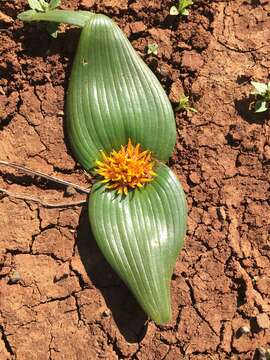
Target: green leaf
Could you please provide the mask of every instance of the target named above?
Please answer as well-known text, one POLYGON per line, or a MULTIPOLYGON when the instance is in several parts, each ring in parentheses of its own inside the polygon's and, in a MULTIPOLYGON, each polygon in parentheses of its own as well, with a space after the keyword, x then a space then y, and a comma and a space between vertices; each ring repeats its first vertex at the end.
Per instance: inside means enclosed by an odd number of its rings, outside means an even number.
POLYGON ((253 81, 251 81, 251 83, 254 87, 256 89, 255 93, 258 94, 264 94, 267 90, 267 86, 266 84, 253 81))
POLYGON ((49 9, 52 10, 56 9, 61 3, 61 0, 51 0, 49 4, 49 9))
POLYGON ((17 15, 19 16, 17 16, 19 20, 24 21, 31 21, 33 17, 34 16, 36 15, 36 11, 34 10, 28 10, 23 12, 19 14, 17 15))
POLYGON ((184 6, 187 7, 192 5, 195 3, 191 0, 183 0, 184 6))
POLYGON ((150 44, 148 44, 148 49, 147 54, 152 54, 157 55, 158 53, 158 44, 154 43, 150 44))
POLYGON ((89 217, 93 234, 104 256, 113 268, 131 290, 146 313, 158 324, 165 323, 171 319, 170 284, 172 274, 176 259, 182 246, 186 230, 187 210, 185 196, 178 180, 171 170, 163 164, 159 164, 155 170, 157 175, 153 182, 149 183, 141 190, 136 190, 125 196, 116 195, 115 191, 106 190, 99 182, 93 188, 89 200, 89 217))
POLYGON ((33 10, 29 10, 21 13, 18 15, 18 19, 28 22, 39 21, 53 22, 60 23, 64 23, 82 27, 86 26, 84 25, 96 14, 86 11, 77 10, 79 11, 61 10, 55 9, 57 10, 51 10, 44 12, 37 12, 33 10))
POLYGON ((100 150, 104 150, 108 153, 114 149, 119 150, 121 146, 127 144, 130 137, 133 143, 140 143, 143 149, 149 149, 158 160, 167 161, 171 155, 176 139, 176 130, 173 110, 166 94, 158 80, 139 56, 118 26, 110 19, 103 15, 94 15, 82 31, 72 70, 67 99, 68 121, 68 133, 73 151, 80 163, 88 170, 94 166, 96 159, 100 158, 100 150))
POLYGON ((189 11, 187 9, 183 9, 181 12, 181 15, 186 16, 190 15, 189 14, 189 11))
POLYGON ((29 5, 31 9, 36 10, 42 12, 44 11, 44 9, 41 2, 38 0, 28 0, 29 5))
POLYGON ((257 113, 264 112, 268 110, 267 102, 263 100, 258 100, 255 104, 255 112, 257 113))
POLYGON ((178 9, 174 6, 173 5, 170 9, 170 15, 174 16, 179 15, 179 13, 178 9))
POLYGON ((194 107, 189 107, 188 110, 194 113, 198 113, 197 109, 193 108, 194 107))

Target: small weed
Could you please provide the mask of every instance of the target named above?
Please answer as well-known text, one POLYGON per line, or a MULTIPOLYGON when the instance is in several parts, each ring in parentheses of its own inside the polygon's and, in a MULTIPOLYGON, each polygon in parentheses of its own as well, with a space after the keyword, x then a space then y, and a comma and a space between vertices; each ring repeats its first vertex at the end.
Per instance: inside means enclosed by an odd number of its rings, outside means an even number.
POLYGON ((180 98, 179 102, 176 108, 176 111, 184 111, 184 110, 188 112, 191 111, 189 112, 197 113, 197 110, 194 108, 190 106, 189 101, 189 97, 184 95, 183 94, 180 98))
POLYGON ((158 53, 158 44, 154 43, 150 44, 148 44, 147 47, 147 54, 152 54, 157 55, 158 53))
POLYGON ((255 103, 254 107, 254 111, 257 113, 264 112, 268 110, 270 105, 270 82, 268 82, 268 84, 261 83, 259 82, 251 81, 251 85, 255 88, 254 89, 251 93, 251 94, 256 96, 257 100, 255 103))
POLYGON ((188 16, 189 14, 189 12, 188 7, 194 4, 192 0, 179 0, 178 5, 179 6, 172 6, 170 9, 170 15, 176 16, 177 15, 184 16, 188 16))
MULTIPOLYGON (((47 12, 51 10, 55 10, 60 4, 62 0, 52 0, 48 2, 44 0, 28 0, 29 5, 32 11, 35 12, 47 12)), ((58 24, 56 23, 46 23, 46 29, 52 37, 57 38, 58 32, 58 24)))
POLYGON ((44 0, 28 0, 29 5, 31 9, 40 12, 47 12, 47 11, 56 9, 60 4, 61 0, 52 0, 49 2, 48 2, 44 0))

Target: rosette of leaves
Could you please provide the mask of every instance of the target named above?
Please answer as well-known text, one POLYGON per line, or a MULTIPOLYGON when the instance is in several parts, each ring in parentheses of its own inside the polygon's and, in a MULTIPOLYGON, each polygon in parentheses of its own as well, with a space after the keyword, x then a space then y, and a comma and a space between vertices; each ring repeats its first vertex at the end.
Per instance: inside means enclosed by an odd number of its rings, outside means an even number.
POLYGON ((170 292, 170 281, 174 265, 185 235, 186 221, 186 202, 184 193, 178 180, 171 170, 164 163, 170 158, 176 139, 176 128, 172 107, 162 87, 155 76, 139 56, 118 26, 109 17, 84 11, 55 10, 55 0, 44 6, 44 0, 36 0, 32 10, 19 14, 19 19, 26 21, 64 22, 82 27, 78 48, 74 59, 67 97, 67 132, 75 156, 85 169, 96 173, 97 179, 89 197, 89 217, 92 230, 100 249, 110 264, 131 290, 149 317, 159 324, 169 321, 171 317, 170 292))

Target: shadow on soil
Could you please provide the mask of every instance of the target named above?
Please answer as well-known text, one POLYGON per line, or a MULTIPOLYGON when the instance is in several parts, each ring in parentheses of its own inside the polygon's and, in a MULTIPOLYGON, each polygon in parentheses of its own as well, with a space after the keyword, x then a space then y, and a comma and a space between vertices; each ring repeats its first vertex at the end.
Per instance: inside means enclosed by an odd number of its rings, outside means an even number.
POLYGON ((77 245, 82 262, 91 281, 101 292, 109 309, 111 310, 113 318, 123 336, 128 342, 133 343, 141 341, 147 330, 147 318, 128 289, 108 264, 100 251, 91 232, 88 218, 87 209, 83 208, 80 215, 79 225, 77 231, 77 245))

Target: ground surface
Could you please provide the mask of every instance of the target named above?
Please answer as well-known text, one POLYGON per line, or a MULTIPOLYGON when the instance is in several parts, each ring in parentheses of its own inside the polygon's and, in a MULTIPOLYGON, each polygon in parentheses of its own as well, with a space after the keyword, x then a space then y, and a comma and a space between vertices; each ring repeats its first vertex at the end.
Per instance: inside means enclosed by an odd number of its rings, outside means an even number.
MULTIPOLYGON (((269 78, 270 60, 270 3, 264 0, 196 1, 187 19, 168 17, 171 1, 149 0, 96 0, 66 1, 62 2, 64 8, 92 9, 111 15, 128 36, 134 46, 155 73, 174 103, 182 90, 190 96, 199 113, 189 116, 177 113, 178 141, 170 164, 182 181, 189 203, 189 228, 185 247, 179 256, 172 281, 173 320, 167 326, 157 326, 153 323, 145 324, 145 317, 126 288, 106 263, 89 234, 86 210, 84 206, 56 209, 48 209, 33 202, 1 196, 0 240, 1 252, 0 283, 1 298, 0 315, 0 359, 35 360, 81 359, 173 359, 201 360, 236 359, 243 360, 259 358, 258 347, 270 348, 270 303, 269 180, 270 151, 269 114, 255 115, 249 110, 250 79, 266 82, 269 78), (146 55, 146 44, 157 41, 159 48, 158 56, 146 55), (250 327, 250 333, 240 334, 240 326, 250 327)), ((0 157, 88 188, 89 179, 72 157, 66 143, 63 128, 64 98, 71 66, 80 30, 66 27, 55 41, 36 25, 23 25, 15 16, 26 7, 26 1, 2 1, 1 5, 0 112, 0 157)), ((52 202, 67 202, 85 199, 85 195, 78 193, 70 197, 60 185, 1 166, 0 187, 52 202)))

